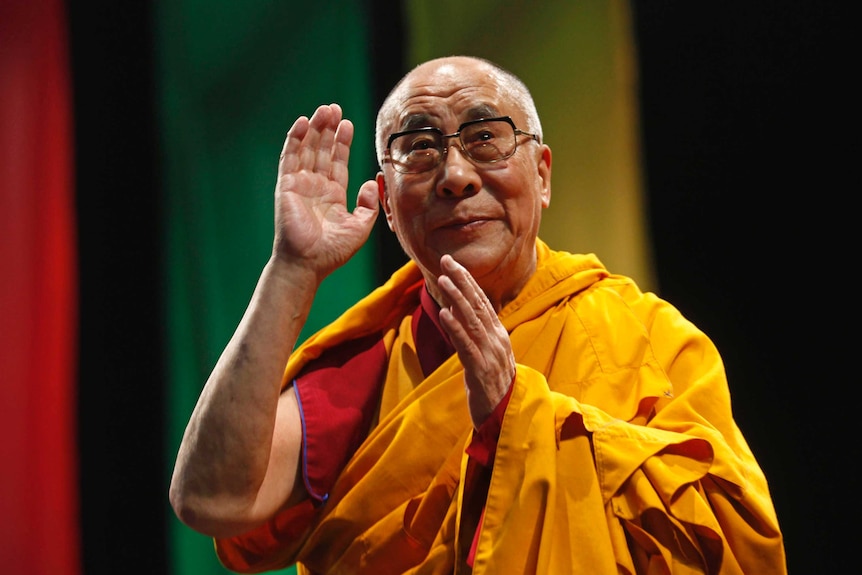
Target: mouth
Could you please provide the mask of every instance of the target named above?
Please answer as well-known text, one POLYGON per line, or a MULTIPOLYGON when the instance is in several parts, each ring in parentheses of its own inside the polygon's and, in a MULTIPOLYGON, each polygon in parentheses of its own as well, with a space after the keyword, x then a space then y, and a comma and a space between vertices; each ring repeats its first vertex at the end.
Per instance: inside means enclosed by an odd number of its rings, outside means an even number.
POLYGON ((469 216, 456 218, 445 221, 435 227, 438 229, 455 231, 466 230, 477 228, 491 220, 491 218, 480 216, 469 216))
POLYGON ((479 217, 470 217, 451 220, 447 220, 436 227, 433 232, 434 236, 448 246, 447 250, 454 249, 455 246, 459 246, 481 240, 483 238, 491 236, 493 230, 489 227, 495 220, 491 218, 479 217))
POLYGON ((474 229, 479 227, 483 224, 489 221, 485 219, 475 219, 466 221, 452 222, 442 227, 445 229, 456 231, 465 231, 474 229))

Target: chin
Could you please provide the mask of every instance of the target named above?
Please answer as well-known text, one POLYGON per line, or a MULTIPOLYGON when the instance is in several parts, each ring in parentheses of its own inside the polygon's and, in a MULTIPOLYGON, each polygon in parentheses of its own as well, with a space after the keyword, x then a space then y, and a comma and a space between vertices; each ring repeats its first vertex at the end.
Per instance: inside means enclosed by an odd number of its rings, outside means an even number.
POLYGON ((474 278, 479 278, 491 273, 495 270, 499 269, 506 259, 507 254, 499 252, 499 245, 496 250, 481 249, 474 245, 468 245, 457 249, 452 250, 448 252, 454 259, 468 270, 474 278))

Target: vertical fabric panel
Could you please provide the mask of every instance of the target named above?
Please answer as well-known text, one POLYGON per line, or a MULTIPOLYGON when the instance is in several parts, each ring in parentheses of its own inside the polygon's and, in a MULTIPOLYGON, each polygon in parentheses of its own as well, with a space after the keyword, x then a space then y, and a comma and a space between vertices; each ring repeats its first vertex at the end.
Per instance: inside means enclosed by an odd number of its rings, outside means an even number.
POLYGON ((69 79, 64 5, 58 0, 13 0, 0 3, 0 185, 0 370, 0 462, 0 571, 11 574, 77 575, 80 571, 75 424, 77 292, 69 79))
MULTIPOLYGON (((159 2, 156 24, 165 198, 167 229, 165 263, 168 326, 169 422, 166 470, 166 486, 181 436, 204 381, 238 323, 271 250, 273 229, 273 194, 278 158, 286 132, 298 115, 311 115, 318 105, 339 102, 357 129, 350 162, 349 209, 362 182, 374 176, 372 106, 362 1, 354 0, 333 3, 178 0, 159 2)), ((371 289, 375 276, 371 241, 349 263, 324 281, 302 338, 332 320, 371 289)), ((172 516, 171 558, 176 575, 203 575, 226 572, 216 559, 211 540, 188 529, 172 516)))
POLYGON ((651 247, 641 181, 635 52, 628 0, 591 0, 580 2, 558 2, 479 0, 467 3, 456 0, 431 2, 412 1, 407 4, 409 61, 410 66, 434 57, 458 54, 486 57, 518 75, 531 90, 543 124, 544 140, 553 150, 551 207, 544 213, 540 236, 554 248, 577 252, 595 252, 612 271, 632 276, 646 289, 655 289, 651 247))

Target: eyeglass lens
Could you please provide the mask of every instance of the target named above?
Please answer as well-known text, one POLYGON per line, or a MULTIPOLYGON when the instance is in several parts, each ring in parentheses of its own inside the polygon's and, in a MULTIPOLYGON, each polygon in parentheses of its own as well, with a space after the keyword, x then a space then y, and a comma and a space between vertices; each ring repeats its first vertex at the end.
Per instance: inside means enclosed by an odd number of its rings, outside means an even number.
MULTIPOLYGON (((461 129, 459 138, 463 152, 477 162, 494 162, 507 158, 514 152, 516 145, 515 131, 511 124, 505 120, 493 119, 469 124, 461 129)), ((429 129, 406 133, 394 138, 390 145, 391 158, 398 170, 414 173, 432 169, 441 161, 446 145, 443 134, 437 129, 429 129)))

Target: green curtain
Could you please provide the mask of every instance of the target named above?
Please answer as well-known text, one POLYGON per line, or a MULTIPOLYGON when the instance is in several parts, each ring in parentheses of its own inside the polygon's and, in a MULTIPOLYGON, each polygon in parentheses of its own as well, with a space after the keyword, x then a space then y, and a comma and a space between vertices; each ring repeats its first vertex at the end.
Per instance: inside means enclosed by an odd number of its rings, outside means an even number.
MULTIPOLYGON (((332 2, 280 1, 174 0, 159 2, 155 21, 160 135, 166 229, 164 263, 168 373, 168 439, 165 484, 167 486, 182 432, 205 380, 240 319, 271 249, 273 225, 273 192, 279 153, 287 130, 298 115, 311 115, 318 105, 338 101, 357 128, 350 163, 350 202, 361 183, 375 173, 373 150, 373 113, 364 6, 360 0, 332 2)), ((325 280, 302 338, 333 319, 370 290, 375 279, 373 239, 344 267, 325 280)), ((188 529, 170 514, 170 561, 175 575, 203 575, 228 572, 217 561, 211 540, 188 529)))

